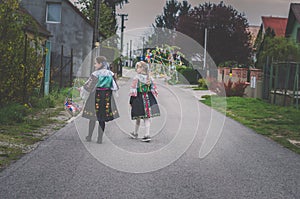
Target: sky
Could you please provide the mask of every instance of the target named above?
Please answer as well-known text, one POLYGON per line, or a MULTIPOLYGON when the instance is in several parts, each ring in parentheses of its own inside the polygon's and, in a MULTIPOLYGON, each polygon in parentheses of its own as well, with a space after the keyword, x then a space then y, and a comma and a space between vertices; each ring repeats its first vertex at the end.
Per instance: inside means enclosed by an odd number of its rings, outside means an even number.
MULTIPOLYGON (((128 14, 127 20, 125 21, 124 40, 124 46, 123 50, 128 52, 129 47, 131 41, 134 46, 142 46, 143 37, 151 30, 152 24, 155 24, 155 18, 159 15, 163 14, 163 9, 166 4, 166 0, 127 0, 130 2, 121 8, 117 7, 117 14, 128 14)), ((248 21, 249 25, 261 26, 261 17, 264 16, 283 17, 287 18, 289 13, 290 3, 300 3, 300 0, 223 0, 224 4, 228 6, 230 5, 240 13, 244 14, 248 21)), ((221 2, 221 0, 187 0, 189 4, 193 7, 197 6, 206 2, 216 3, 217 4, 221 2)), ((121 20, 119 16, 118 21, 119 25, 121 20)), ((117 34, 120 34, 120 29, 118 29, 117 34)))
MULTIPOLYGON (((261 25, 261 16, 265 16, 288 17, 290 3, 300 3, 300 0, 236 0, 222 0, 226 5, 230 5, 240 13, 243 13, 248 20, 249 25, 261 25)), ((163 12, 163 8, 166 4, 166 0, 129 0, 129 3, 124 5, 122 9, 117 8, 117 14, 128 14, 128 20, 124 22, 127 29, 128 30, 139 28, 148 27, 155 23, 155 19, 157 15, 161 15, 163 12)), ((216 3, 220 3, 220 0, 212 0, 208 1, 202 0, 187 0, 193 7, 206 2, 216 3)))

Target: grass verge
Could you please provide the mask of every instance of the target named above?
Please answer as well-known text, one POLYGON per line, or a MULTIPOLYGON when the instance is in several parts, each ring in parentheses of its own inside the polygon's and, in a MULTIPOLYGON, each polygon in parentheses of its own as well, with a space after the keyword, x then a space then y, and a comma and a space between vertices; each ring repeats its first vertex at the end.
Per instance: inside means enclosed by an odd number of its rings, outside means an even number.
POLYGON ((70 117, 64 110, 63 102, 66 95, 64 91, 61 93, 54 93, 47 97, 39 99, 32 100, 34 107, 32 107, 27 104, 23 105, 17 104, 11 104, 0 110, 1 119, 0 120, 0 172, 7 167, 13 162, 21 157, 25 154, 33 150, 38 146, 39 142, 43 140, 56 131, 64 126, 70 117))
MULTIPOLYGON (((230 97, 226 98, 227 105, 226 110, 219 110, 217 105, 212 107, 223 113, 226 113, 227 116, 254 130, 256 132, 263 135, 268 137, 277 142, 283 146, 299 154, 300 154, 300 111, 295 108, 291 107, 284 107, 271 104, 259 99, 252 98, 230 97)), ((218 103, 224 101, 224 98, 216 96, 205 96, 205 100, 201 100, 201 102, 207 105, 212 106, 211 101, 211 97, 214 97, 214 102, 218 103)))

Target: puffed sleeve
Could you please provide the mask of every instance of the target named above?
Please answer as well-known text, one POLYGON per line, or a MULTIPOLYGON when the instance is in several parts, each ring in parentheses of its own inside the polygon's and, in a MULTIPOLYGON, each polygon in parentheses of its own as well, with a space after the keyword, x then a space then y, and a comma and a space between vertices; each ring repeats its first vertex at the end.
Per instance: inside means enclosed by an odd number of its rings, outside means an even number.
POLYGON ((87 98, 92 91, 94 91, 95 88, 98 81, 98 77, 97 77, 93 74, 92 74, 82 87, 80 89, 80 97, 83 99, 87 99, 87 98))
POLYGON ((84 89, 88 92, 92 92, 95 88, 96 85, 98 81, 98 77, 93 74, 89 77, 89 78, 85 83, 83 86, 84 89))
POLYGON ((137 95, 137 90, 138 82, 138 78, 135 77, 132 82, 131 86, 130 87, 130 96, 136 97, 137 95))
POLYGON ((158 96, 158 92, 156 84, 153 78, 151 76, 150 80, 151 78, 151 91, 153 95, 157 97, 158 96))

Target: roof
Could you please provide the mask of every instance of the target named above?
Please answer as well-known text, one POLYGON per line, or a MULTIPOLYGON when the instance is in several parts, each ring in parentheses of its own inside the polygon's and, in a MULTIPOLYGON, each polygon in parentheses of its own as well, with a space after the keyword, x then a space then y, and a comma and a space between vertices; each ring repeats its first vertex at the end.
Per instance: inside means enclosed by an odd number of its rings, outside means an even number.
MULTIPOLYGON (((94 24, 83 14, 75 4, 75 1, 73 0, 66 0, 66 1, 75 11, 76 12, 92 27, 94 27, 94 24)), ((99 32, 100 36, 105 37, 103 33, 100 31, 99 32)))
POLYGON ((274 30, 276 36, 280 37, 284 37, 285 35, 286 28, 288 20, 288 18, 276 17, 268 16, 270 17, 264 16, 262 16, 262 21, 264 29, 265 31, 268 28, 270 28, 274 30))
MULTIPOLYGON (((53 36, 51 34, 51 33, 38 22, 26 9, 20 6, 19 9, 20 13, 21 13, 30 17, 34 22, 37 26, 37 30, 40 36, 49 37, 53 36)), ((30 32, 35 32, 35 28, 31 25, 29 24, 27 25, 26 26, 26 30, 30 32)))
POLYGON ((295 22, 296 20, 299 24, 300 22, 300 4, 298 3, 292 3, 291 2, 290 7, 288 18, 288 22, 286 28, 286 32, 285 36, 289 36, 291 33, 295 22))

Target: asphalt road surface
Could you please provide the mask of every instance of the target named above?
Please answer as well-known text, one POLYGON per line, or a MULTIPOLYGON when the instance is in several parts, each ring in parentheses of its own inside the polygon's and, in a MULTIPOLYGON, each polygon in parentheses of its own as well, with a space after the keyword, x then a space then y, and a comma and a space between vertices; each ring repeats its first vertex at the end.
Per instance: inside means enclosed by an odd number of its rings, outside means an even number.
MULTIPOLYGON (((118 119, 107 123, 103 144, 96 144, 97 135, 96 128, 91 143, 84 140, 87 133, 87 120, 81 117, 74 118, 69 124, 41 143, 37 149, 26 155, 18 161, 0 173, 0 198, 118 198, 153 198, 157 199, 170 198, 268 198, 300 198, 300 156, 282 147, 278 144, 260 135, 204 105, 195 98, 189 90, 166 84, 163 80, 157 80, 159 91, 158 101, 162 115, 151 120, 151 131, 152 139, 150 143, 146 143, 129 138, 128 133, 134 130, 134 121, 130 120, 129 93, 130 78, 120 83, 120 90, 115 96, 120 115, 118 119)), ((143 137, 144 129, 142 121, 139 137, 143 137)), ((134 71, 129 71, 125 75, 132 78, 134 71)))

